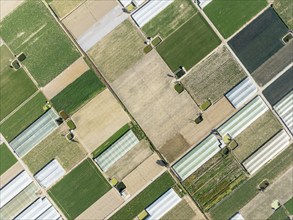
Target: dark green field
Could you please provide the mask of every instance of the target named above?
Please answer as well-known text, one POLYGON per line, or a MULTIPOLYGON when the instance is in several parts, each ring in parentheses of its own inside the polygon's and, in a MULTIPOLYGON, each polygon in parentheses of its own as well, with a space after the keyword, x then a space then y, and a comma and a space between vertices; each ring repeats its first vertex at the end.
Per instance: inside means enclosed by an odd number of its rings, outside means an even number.
POLYGON ((286 211, 284 208, 285 207, 281 207, 275 211, 267 220, 289 220, 291 219, 287 216, 286 211))
POLYGON ((293 215, 293 196, 291 199, 284 204, 285 208, 286 208, 290 215, 293 215))
POLYGON ((133 219, 142 211, 157 199, 164 193, 168 190, 173 187, 175 183, 174 179, 170 176, 171 175, 167 172, 163 174, 140 193, 110 218, 112 220, 118 219, 117 220, 125 219, 130 220, 128 219, 133 219))
POLYGON ((90 159, 87 159, 79 165, 49 190, 49 194, 66 216, 69 219, 74 219, 96 201, 106 193, 111 187, 90 159))
POLYGON ((17 162, 17 160, 5 144, 4 143, 0 145, 0 175, 1 175, 6 171, 13 165, 17 162))
POLYGON ((72 83, 69 85, 56 96, 51 100, 54 105, 54 106, 58 111, 63 110, 67 113, 70 114, 74 112, 89 101, 92 98, 97 94, 102 91, 105 87, 104 85, 91 69, 82 75, 72 83))
POLYGON ((266 0, 241 1, 214 0, 204 8, 204 11, 209 18, 220 32, 224 38, 228 38, 230 36, 243 26, 247 22, 251 19, 267 5, 266 0))
POLYGON ((23 106, 6 120, 2 125, 1 123, 1 132, 8 142, 9 141, 10 141, 37 119, 39 117, 44 113, 43 108, 43 107, 46 103, 46 99, 43 94, 40 92, 30 100, 23 106))
POLYGON ((178 70, 179 66, 184 66, 188 70, 192 67, 208 54, 221 43, 219 39, 199 13, 198 13, 182 26, 174 33, 161 43, 156 49, 168 65, 172 71, 178 70))
POLYGON ((54 78, 77 59, 80 55, 77 50, 42 2, 29 0, 19 7, 2 21, 0 27, 1 36, 11 49, 16 53, 24 52, 28 58, 23 62, 40 86, 43 86, 54 78))

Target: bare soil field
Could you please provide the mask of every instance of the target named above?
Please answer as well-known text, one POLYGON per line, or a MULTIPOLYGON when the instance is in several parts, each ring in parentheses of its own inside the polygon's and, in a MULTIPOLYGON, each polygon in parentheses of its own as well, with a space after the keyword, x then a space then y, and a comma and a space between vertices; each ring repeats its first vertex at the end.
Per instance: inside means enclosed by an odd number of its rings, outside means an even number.
POLYGON ((113 188, 109 191, 82 213, 77 217, 77 219, 81 220, 88 219, 86 220, 93 219, 104 219, 121 205, 125 202, 124 201, 115 188, 113 188))
POLYGON ((24 0, 8 0, 10 1, 5 0, 1 0, 0 3, 0 21, 2 20, 9 14, 24 2, 24 0))
POLYGON ((58 16, 58 17, 62 19, 65 16, 72 11, 82 3, 86 0, 65 0, 67 1, 61 0, 54 0, 49 4, 54 11, 58 16))
POLYGON ((107 170, 106 174, 110 177, 114 177, 118 180, 120 181, 121 180, 126 176, 140 164, 144 161, 152 154, 152 150, 150 148, 149 142, 145 140, 141 140, 138 144, 125 155, 121 158, 113 165, 107 170))
POLYGON ((84 60, 82 56, 67 68, 60 74, 50 82, 44 87, 43 86, 42 90, 47 99, 50 100, 70 84, 76 80, 80 76, 89 69, 89 67, 84 60))
POLYGON ((213 102, 217 102, 228 91, 244 78, 246 76, 244 70, 240 66, 226 47, 222 46, 215 50, 212 54, 200 63, 190 70, 187 76, 182 79, 182 83, 199 106, 207 99, 210 98, 213 102))
MULTIPOLYGON (((116 80, 112 84, 113 89, 137 121, 144 131, 154 144, 159 149, 170 140, 176 136, 188 123, 195 123, 191 121, 196 117, 198 110, 196 105, 186 91, 179 94, 175 91, 172 81, 172 78, 166 75, 171 73, 171 71, 156 51, 152 51, 148 54, 116 80)), ((193 132, 193 130, 189 130, 187 132, 193 132)))
POLYGON ((11 167, 2 175, 1 174, 0 183, 0 188, 1 188, 5 185, 18 174, 24 169, 20 163, 18 162, 16 163, 11 167))
POLYGON ((99 94, 84 106, 72 116, 73 121, 74 121, 77 127, 75 132, 79 140, 90 154, 92 152, 110 137, 118 130, 124 125, 130 121, 130 119, 126 113, 108 89, 106 89, 99 94))
POLYGON ((112 9, 117 5, 116 1, 101 0, 103 1, 98 0, 100 1, 87 1, 84 3, 69 15, 65 17, 62 21, 63 23, 66 27, 73 35, 77 40, 84 33, 92 26, 104 16, 112 9))

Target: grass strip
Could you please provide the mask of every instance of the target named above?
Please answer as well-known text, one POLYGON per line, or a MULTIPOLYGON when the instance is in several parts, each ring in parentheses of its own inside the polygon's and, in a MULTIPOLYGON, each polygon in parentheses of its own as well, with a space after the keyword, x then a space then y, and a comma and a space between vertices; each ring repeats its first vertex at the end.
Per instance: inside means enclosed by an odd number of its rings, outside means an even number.
POLYGON ((17 160, 11 152, 6 145, 4 143, 0 145, 0 162, 1 160, 0 169, 0 175, 1 175, 6 171, 13 165, 17 162, 17 160))

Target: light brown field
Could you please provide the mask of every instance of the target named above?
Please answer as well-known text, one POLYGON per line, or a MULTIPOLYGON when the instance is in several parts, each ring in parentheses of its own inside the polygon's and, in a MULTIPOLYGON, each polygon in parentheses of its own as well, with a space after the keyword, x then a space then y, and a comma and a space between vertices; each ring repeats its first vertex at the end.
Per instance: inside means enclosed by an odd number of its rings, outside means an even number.
POLYGON ((5 185, 24 169, 20 163, 18 162, 16 163, 11 167, 3 174, 1 175, 0 182, 0 188, 1 188, 5 185))
POLYGON ((88 152, 88 153, 92 153, 93 151, 110 137, 118 130, 124 125, 131 120, 121 106, 108 89, 106 89, 99 94, 84 106, 71 117, 75 123, 77 127, 75 131, 79 141, 81 142, 88 152))
POLYGON ((24 0, 1 0, 0 3, 0 21, 2 20, 9 14, 24 2, 24 0))
POLYGON ((72 11, 82 3, 86 0, 53 0, 50 4, 50 5, 54 11, 58 16, 58 17, 62 19, 65 16, 72 11))
POLYGON ((66 87, 73 82, 89 69, 89 67, 84 60, 82 56, 67 68, 59 75, 45 86, 45 87, 42 88, 42 90, 47 99, 50 100, 60 92, 66 87))
POLYGON ((66 27, 73 35, 77 40, 83 33, 84 33, 92 26, 104 16, 112 9, 117 5, 117 2, 113 0, 103 0, 93 1, 91 0, 84 3, 69 15, 65 17, 62 21, 63 23, 66 27))

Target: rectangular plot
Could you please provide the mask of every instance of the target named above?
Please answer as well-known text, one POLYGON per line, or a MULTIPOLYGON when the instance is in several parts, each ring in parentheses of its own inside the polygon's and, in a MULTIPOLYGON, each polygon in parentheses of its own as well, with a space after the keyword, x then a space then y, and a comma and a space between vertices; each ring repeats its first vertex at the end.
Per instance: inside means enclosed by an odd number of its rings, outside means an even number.
POLYGON ((5 143, 4 143, 0 145, 0 159, 1 163, 0 170, 0 175, 2 175, 4 173, 12 166, 17 162, 17 160, 6 145, 5 143))
POLYGON ((59 117, 55 112, 53 109, 50 109, 31 125, 21 133, 13 140, 9 143, 10 145, 19 157, 22 157, 32 149, 42 140, 48 135, 56 128, 59 126, 55 120, 59 118, 59 117))

